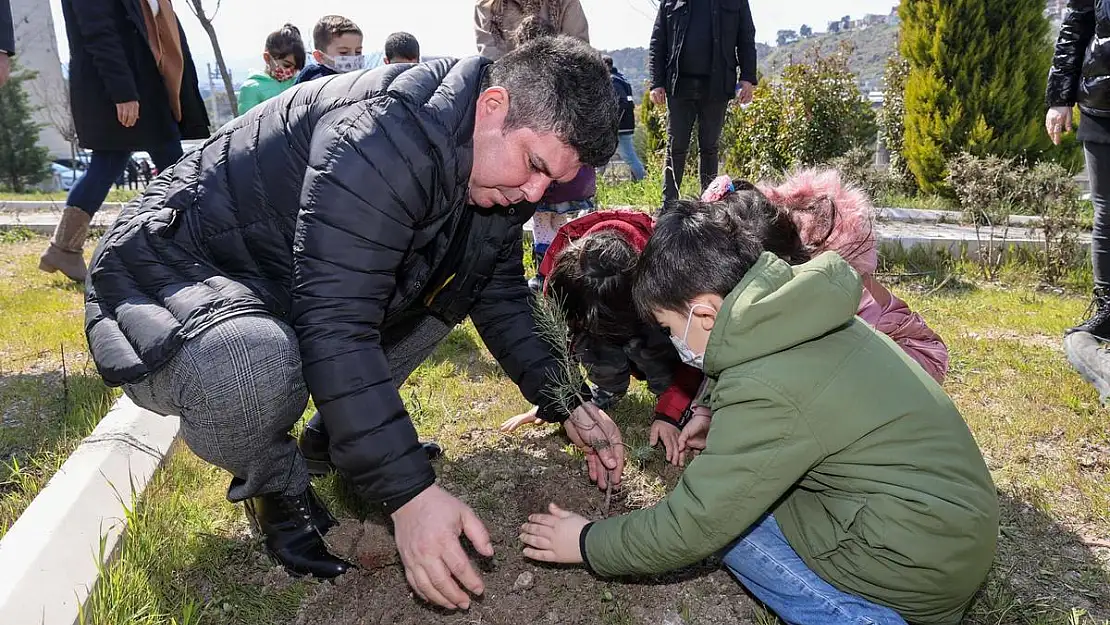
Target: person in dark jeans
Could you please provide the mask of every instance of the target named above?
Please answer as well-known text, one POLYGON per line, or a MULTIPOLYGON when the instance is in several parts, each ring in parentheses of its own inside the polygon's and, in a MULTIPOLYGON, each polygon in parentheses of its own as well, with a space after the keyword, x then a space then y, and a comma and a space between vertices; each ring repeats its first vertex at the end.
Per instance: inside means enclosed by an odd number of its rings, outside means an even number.
POLYGON ((1088 333, 1101 341, 1110 341, 1110 95, 1110 40, 1094 36, 1097 30, 1110 29, 1110 10, 1097 6, 1095 0, 1069 0, 1067 13, 1061 27, 1047 83, 1046 103, 1049 108, 1046 117, 1046 129, 1054 143, 1058 144, 1063 133, 1072 130, 1072 108, 1078 104, 1081 118, 1077 137, 1083 145, 1091 188, 1091 199, 1095 210, 1091 249, 1094 278, 1094 295, 1090 318, 1068 331, 1068 335, 1080 332, 1088 333))
POLYGON ((160 170, 171 168, 182 155, 181 139, 206 139, 209 135, 209 119, 199 91, 197 74, 188 44, 169 0, 61 0, 70 50, 69 79, 72 118, 80 146, 93 151, 87 172, 70 191, 58 226, 40 260, 40 271, 61 273, 75 281, 84 283, 87 270, 82 252, 92 216, 98 211, 113 183, 121 179, 126 184, 126 170, 133 151, 147 150, 160 170))
POLYGON ((603 59, 610 71, 620 113, 618 152, 621 158, 629 167, 633 181, 642 180, 646 174, 644 166, 640 160, 635 148, 634 139, 636 125, 635 104, 632 87, 628 81, 614 65, 612 57, 604 55, 603 59))
POLYGON ((729 101, 735 98, 742 103, 750 103, 757 81, 756 68, 755 29, 748 0, 662 0, 660 4, 650 43, 649 66, 652 84, 651 98, 656 105, 668 104, 668 145, 664 185, 664 201, 678 200, 693 125, 697 122, 699 129, 700 173, 701 190, 706 188, 717 175, 719 155, 718 144, 729 101))
POLYGON ((9 0, 0 0, 0 87, 6 82, 10 74, 10 57, 15 54, 14 28, 11 10, 9 0))

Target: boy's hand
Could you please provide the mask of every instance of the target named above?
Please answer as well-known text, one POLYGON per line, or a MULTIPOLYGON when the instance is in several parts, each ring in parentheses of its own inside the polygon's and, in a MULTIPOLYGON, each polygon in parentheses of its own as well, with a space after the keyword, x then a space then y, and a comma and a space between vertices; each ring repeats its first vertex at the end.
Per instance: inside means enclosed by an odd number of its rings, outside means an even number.
POLYGON ((678 439, 678 444, 681 467, 684 465, 687 450, 692 451, 695 456, 706 448, 706 441, 711 422, 711 412, 707 407, 697 406, 693 415, 683 429, 678 439))
POLYGON ((680 433, 678 427, 669 422, 661 419, 656 419, 651 426, 649 442, 652 447, 655 447, 658 443, 662 442, 666 455, 667 461, 675 466, 681 466, 682 462, 682 455, 679 440, 680 433))
POLYGON ((553 503, 549 503, 549 514, 534 514, 529 516, 529 522, 522 525, 520 539, 526 545, 522 552, 524 556, 534 560, 556 563, 575 564, 584 562, 580 547, 580 535, 583 529, 588 523, 587 519, 575 513, 561 509, 553 503))
POLYGON ((546 423, 537 417, 538 411, 538 406, 535 406, 527 412, 517 415, 503 422, 500 427, 500 431, 506 433, 510 433, 525 425, 540 424, 546 423))

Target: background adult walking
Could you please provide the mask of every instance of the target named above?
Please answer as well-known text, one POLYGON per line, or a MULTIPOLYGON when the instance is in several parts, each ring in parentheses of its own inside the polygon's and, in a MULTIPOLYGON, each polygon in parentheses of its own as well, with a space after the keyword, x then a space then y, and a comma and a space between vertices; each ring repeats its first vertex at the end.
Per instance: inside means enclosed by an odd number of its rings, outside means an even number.
POLYGON ((606 55, 602 58, 608 67, 610 72, 620 114, 618 151, 622 159, 630 168, 632 179, 636 181, 642 180, 646 174, 644 166, 640 160, 635 148, 634 139, 636 125, 635 102, 632 86, 615 65, 611 56, 606 55))
POLYGON ((40 269, 49 272, 60 271, 75 281, 85 281, 86 268, 82 251, 91 218, 99 209, 111 186, 127 166, 133 151, 147 150, 160 172, 170 168, 182 156, 181 139, 206 139, 209 134, 209 120, 198 87, 197 75, 189 48, 170 0, 61 0, 71 54, 69 68, 72 115, 81 147, 93 150, 88 170, 69 193, 63 215, 40 262, 40 269))
POLYGON ((719 155, 718 145, 729 101, 735 97, 742 103, 750 102, 757 79, 756 68, 755 29, 748 0, 661 0, 649 47, 649 70, 651 75, 652 99, 657 105, 668 104, 668 144, 664 185, 664 201, 678 200, 693 125, 697 122, 699 130, 700 174, 701 189, 705 189, 717 175, 719 155))
POLYGON ((1069 0, 1068 8, 1059 33, 1047 85, 1046 101, 1049 108, 1046 117, 1046 129, 1054 143, 1059 143, 1062 134, 1072 130, 1072 108, 1078 103, 1081 117, 1077 137, 1083 144, 1095 213, 1091 247, 1094 278, 1094 299, 1091 317, 1067 333, 1088 332, 1103 341, 1110 340, 1110 217, 1108 205, 1110 201, 1110 40, 1095 36, 1096 31, 1110 30, 1110 7, 1094 0, 1069 0))
POLYGON ((9 0, 0 0, 0 87, 6 82, 10 74, 10 57, 14 55, 15 48, 14 33, 14 27, 9 0))
POLYGON ((524 18, 534 15, 554 25, 557 34, 568 35, 589 43, 588 22, 579 0, 477 0, 475 5, 474 24, 478 54, 494 61, 518 46, 514 36, 524 18))

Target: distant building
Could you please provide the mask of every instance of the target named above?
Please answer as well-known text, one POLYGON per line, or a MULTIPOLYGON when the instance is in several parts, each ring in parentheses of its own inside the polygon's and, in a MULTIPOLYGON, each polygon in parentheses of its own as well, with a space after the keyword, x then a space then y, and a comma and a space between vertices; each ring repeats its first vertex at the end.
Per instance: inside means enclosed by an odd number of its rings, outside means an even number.
POLYGON ((1067 10, 1068 0, 1046 0, 1046 7, 1045 12, 1046 16, 1052 19, 1062 19, 1067 10))
POLYGON ((70 114, 67 82, 63 75, 50 3, 42 0, 12 0, 11 6, 15 28, 16 53, 15 61, 20 68, 36 72, 36 77, 23 83, 34 111, 33 119, 41 125, 39 143, 49 151, 51 158, 69 158, 74 148, 65 137, 66 133, 72 136, 72 118, 70 114))

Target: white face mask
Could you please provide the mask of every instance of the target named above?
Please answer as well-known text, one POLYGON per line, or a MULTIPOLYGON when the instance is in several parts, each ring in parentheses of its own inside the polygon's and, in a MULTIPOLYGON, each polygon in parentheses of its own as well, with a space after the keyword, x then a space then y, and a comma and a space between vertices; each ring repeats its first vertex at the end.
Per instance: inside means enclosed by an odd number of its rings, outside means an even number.
POLYGON ((686 327, 682 339, 671 334, 670 339, 680 357, 683 363, 696 368, 700 370, 704 369, 704 354, 696 354, 688 344, 687 340, 690 328, 693 318, 693 313, 698 307, 711 308, 702 304, 695 304, 690 310, 688 314, 686 327))
POLYGON ((364 55, 347 55, 332 57, 323 54, 325 65, 338 72, 343 73, 360 70, 365 66, 365 59, 364 55))

